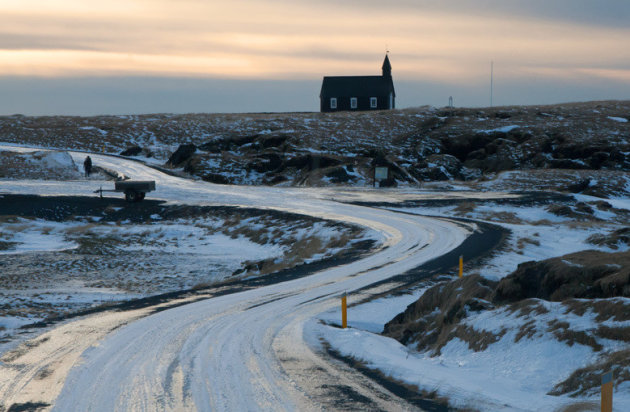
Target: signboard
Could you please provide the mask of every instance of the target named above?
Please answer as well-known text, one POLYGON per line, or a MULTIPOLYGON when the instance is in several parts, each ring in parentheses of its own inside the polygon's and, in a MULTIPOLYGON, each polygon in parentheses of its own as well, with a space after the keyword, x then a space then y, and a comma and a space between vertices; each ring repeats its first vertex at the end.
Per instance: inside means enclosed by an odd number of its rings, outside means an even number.
POLYGON ((386 180, 388 177, 388 168, 386 167, 376 167, 375 170, 375 180, 379 180, 378 181, 382 180, 386 180))

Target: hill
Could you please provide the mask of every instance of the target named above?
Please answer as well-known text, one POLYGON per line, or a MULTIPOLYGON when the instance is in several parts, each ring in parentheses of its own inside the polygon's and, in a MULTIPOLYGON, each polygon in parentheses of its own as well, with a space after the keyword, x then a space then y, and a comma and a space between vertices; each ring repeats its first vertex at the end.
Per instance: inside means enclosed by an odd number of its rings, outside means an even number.
MULTIPOLYGON (((0 117, 0 139, 6 142, 55 148, 115 153, 136 157, 216 183, 315 186, 338 184, 362 186, 371 184, 374 164, 389 166, 391 179, 383 183, 391 185, 416 185, 423 182, 452 180, 471 181, 488 180, 501 172, 513 170, 571 170, 569 182, 552 172, 542 178, 577 185, 575 190, 602 190, 607 193, 622 190, 625 182, 618 174, 630 170, 630 101, 604 101, 543 106, 524 106, 481 108, 439 108, 427 107, 388 111, 322 114, 317 113, 142 115, 82 117, 27 117, 19 115, 0 117), (598 182, 622 179, 616 187, 593 188, 598 182), (603 174, 585 174, 585 170, 604 170, 603 174)), ((539 175, 533 182, 542 181, 539 175)))

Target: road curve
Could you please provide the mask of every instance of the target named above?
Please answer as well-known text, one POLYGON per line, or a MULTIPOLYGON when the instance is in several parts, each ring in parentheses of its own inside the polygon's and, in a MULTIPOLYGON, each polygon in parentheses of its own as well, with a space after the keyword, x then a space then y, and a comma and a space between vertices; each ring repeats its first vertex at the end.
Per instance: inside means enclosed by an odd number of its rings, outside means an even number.
MULTIPOLYGON (((368 227, 380 233, 383 239, 383 247, 374 254, 355 262, 323 271, 307 277, 243 292, 214 298, 159 312, 126 325, 83 353, 81 362, 71 370, 53 408, 58 411, 79 410, 107 411, 120 410, 152 411, 157 410, 317 410, 322 408, 313 398, 308 380, 296 375, 295 368, 285 367, 289 361, 317 363, 316 357, 303 339, 304 328, 314 316, 338 304, 339 295, 407 271, 458 246, 466 238, 467 230, 451 222, 325 200, 317 190, 285 188, 221 186, 169 176, 136 162, 91 154, 94 164, 119 171, 136 179, 156 179, 158 189, 153 196, 173 202, 251 206, 276 209, 354 223, 368 227)), ((70 188, 50 183, 47 193, 74 194, 88 186, 82 182, 70 188)), ((74 153, 78 160, 84 154, 74 153)))

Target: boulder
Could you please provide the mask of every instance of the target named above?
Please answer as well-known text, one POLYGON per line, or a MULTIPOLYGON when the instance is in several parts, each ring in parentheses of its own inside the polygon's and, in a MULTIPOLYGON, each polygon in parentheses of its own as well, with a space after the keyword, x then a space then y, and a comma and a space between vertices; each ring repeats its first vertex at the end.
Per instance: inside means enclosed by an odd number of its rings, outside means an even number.
POLYGON ((608 152, 596 152, 591 155, 591 156, 587 161, 591 168, 596 169, 600 169, 605 162, 609 159, 610 155, 608 152))
POLYGON ((282 157, 275 153, 266 153, 261 155, 246 165, 246 170, 253 170, 259 173, 265 173, 275 171, 281 168, 282 164, 282 157))
POLYGON ((587 169, 590 167, 586 163, 580 160, 574 159, 549 159, 547 162, 550 168, 559 169, 573 169, 580 170, 587 169))
POLYGON ((176 167, 180 165, 185 162, 192 157, 192 155, 196 152, 197 148, 194 144, 181 144, 178 148, 168 159, 167 164, 173 167, 176 167))
POLYGON ((263 135, 259 137, 257 141, 263 149, 274 147, 278 147, 285 143, 288 139, 290 135, 282 134, 276 135, 263 135))
POLYGON ((344 167, 335 167, 329 171, 324 175, 329 178, 331 183, 339 184, 340 183, 345 183, 352 180, 352 176, 349 175, 344 167))
POLYGON ((293 158, 286 160, 283 167, 290 167, 298 169, 303 169, 312 170, 334 166, 341 164, 341 161, 335 158, 329 156, 318 154, 306 154, 308 155, 297 156, 293 158))
POLYGON ((236 135, 220 136, 216 137, 211 140, 204 143, 199 146, 199 150, 206 151, 212 153, 219 153, 237 148, 250 143, 252 143, 261 135, 255 134, 251 135, 236 135))
POLYGON ((382 188, 389 187, 397 187, 398 185, 396 179, 392 176, 391 176, 386 179, 379 181, 379 187, 384 187, 382 188))
POLYGON ((218 184, 230 184, 230 180, 226 177, 220 174, 214 173, 207 173, 201 176, 202 180, 213 183, 218 184))
POLYGON ((513 302, 530 298, 535 298, 553 301, 561 301, 572 298, 607 298, 617 296, 630 296, 630 286, 629 282, 630 270, 630 252, 612 254, 598 251, 585 251, 537 262, 526 262, 519 265, 516 271, 501 280, 497 286, 493 299, 494 302, 513 302))
POLYGON ((428 156, 427 161, 429 167, 440 167, 452 178, 458 177, 462 167, 462 163, 459 159, 454 156, 446 154, 435 154, 428 156))
POLYGON ((132 146, 126 149, 121 152, 120 153, 121 156, 137 156, 141 153, 143 149, 139 146, 132 146))
POLYGON ((491 142, 497 138, 505 136, 505 133, 491 134, 484 133, 468 134, 465 133, 454 137, 448 137, 442 138, 441 142, 445 152, 456 157, 461 161, 465 160, 471 152, 483 149, 491 142))
POLYGON ((572 193, 579 193, 583 191, 588 188, 591 182, 590 178, 585 178, 576 183, 568 185, 567 190, 572 193))

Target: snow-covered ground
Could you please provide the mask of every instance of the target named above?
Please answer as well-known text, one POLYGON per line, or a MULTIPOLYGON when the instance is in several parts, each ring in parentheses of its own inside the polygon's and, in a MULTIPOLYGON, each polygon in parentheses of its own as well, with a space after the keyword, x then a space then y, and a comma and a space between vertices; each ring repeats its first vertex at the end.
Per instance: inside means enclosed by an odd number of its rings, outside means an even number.
MULTIPOLYGON (((207 300, 156 313, 122 327, 114 325, 116 332, 102 340, 109 329, 86 337, 80 320, 46 333, 40 339, 46 343, 26 346, 29 360, 38 359, 29 367, 18 369, 3 369, 0 387, 3 401, 9 404, 29 401, 54 402, 58 410, 78 409, 109 410, 143 404, 142 408, 151 410, 161 405, 176 409, 193 405, 197 407, 236 410, 267 409, 272 405, 289 409, 306 409, 310 403, 301 391, 290 384, 277 359, 279 350, 295 352, 293 356, 305 363, 316 357, 301 338, 302 324, 316 314, 336 304, 334 296, 346 290, 350 291, 412 268, 457 246, 466 236, 467 230, 453 223, 341 203, 321 198, 327 196, 316 190, 223 186, 185 180, 164 174, 127 160, 92 155, 94 164, 119 171, 136 179, 155 179, 158 189, 151 196, 175 202, 185 199, 187 203, 218 205, 253 206, 297 213, 357 224, 372 229, 383 242, 379 251, 359 261, 293 281, 207 300), (46 379, 33 381, 42 369, 53 369, 54 383, 46 379), (67 347, 67 336, 81 337, 81 345, 67 347), (98 346, 84 352, 85 348, 98 342, 98 346), (80 356, 82 362, 69 372, 80 356)), ((94 182, 18 181, 0 181, 0 192, 46 194, 86 194, 94 187, 94 182)), ((26 361, 21 349, 3 356, 3 363, 26 361)), ((75 161, 81 160, 86 154, 74 153, 75 161)), ((130 321, 123 316, 123 324, 130 321)))
MULTIPOLYGON (((410 200, 445 198, 508 198, 503 193, 439 193, 409 189, 384 191, 220 186, 176 178, 127 160, 94 155, 93 162, 137 179, 156 179, 158 189, 153 196, 175 204, 183 199, 192 204, 250 206, 293 212, 358 224, 369 228, 382 242, 382 248, 363 260, 293 281, 194 303, 155 313, 104 314, 97 318, 104 326, 94 325, 94 334, 85 335, 86 322, 80 319, 45 333, 29 347, 0 357, 0 397, 6 404, 37 401, 54 405, 55 410, 201 409, 242 410, 278 409, 297 410, 315 409, 318 398, 307 394, 319 378, 348 382, 359 394, 374 395, 322 360, 318 354, 322 338, 342 355, 350 356, 394 378, 449 398, 452 405, 484 410, 552 410, 578 401, 567 396, 546 396, 554 383, 595 358, 592 351, 579 344, 571 347, 547 336, 512 343, 521 325, 530 320, 545 322, 545 318, 518 318, 506 311, 488 311, 465 319, 472 326, 494 332, 509 324, 510 328, 497 343, 484 352, 472 352, 464 342, 451 341, 437 358, 416 352, 394 340, 378 335, 384 325, 425 291, 418 289, 411 294, 372 301, 349 309, 349 330, 325 325, 339 322, 339 295, 347 291, 353 304, 353 291, 415 267, 458 246, 472 228, 419 215, 462 216, 455 207, 396 208, 407 213, 341 203, 336 200, 392 203, 410 200), (17 362, 29 365, 18 371, 4 366, 17 362), (66 337, 82 338, 81 345, 69 345, 66 337), (319 374, 303 372, 320 368, 319 374), (51 372, 38 380, 42 370, 51 372), (61 352, 59 344, 70 346, 61 352)), ((607 227, 570 226, 567 221, 540 208, 482 204, 475 207, 467 217, 497 222, 487 216, 501 212, 513 217, 513 223, 503 223, 513 232, 506 251, 475 270, 495 280, 513 271, 518 263, 595 247, 584 240, 607 227)), ((17 181, 0 180, 0 192, 73 195, 89 193, 95 182, 17 181)), ((615 389, 615 410, 630 410, 630 387, 625 384, 615 389)), ((568 319, 586 329, 593 326, 592 315, 568 319)), ((548 303, 549 316, 564 316, 560 304, 548 303)), ((630 208, 626 199, 616 199, 614 207, 630 208)), ((62 247, 74 247, 71 242, 50 242, 62 247)), ((379 408, 392 408, 392 402, 380 401, 379 408)), ((598 218, 609 218, 608 212, 596 211, 598 218)), ((85 153, 73 153, 76 162, 81 161, 85 153)))
MULTIPOLYGON (((551 331, 539 332, 533 337, 515 338, 529 327, 546 331, 551 321, 568 322, 572 331, 596 330, 603 323, 595 321, 595 314, 591 312, 578 316, 560 303, 539 301, 549 313, 524 315, 503 309, 471 313, 464 323, 475 329, 501 336, 496 342, 479 352, 472 350, 467 343, 455 338, 446 345, 438 357, 429 352, 418 353, 412 346, 406 346, 393 339, 380 335, 386 323, 420 297, 427 288, 422 288, 405 295, 375 300, 353 306, 354 301, 362 301, 363 295, 349 296, 348 329, 344 330, 332 325, 340 325, 340 307, 320 315, 306 325, 306 335, 312 345, 318 346, 322 340, 342 355, 358 360, 392 378, 447 398, 452 406, 480 410, 502 410, 545 411, 556 410, 576 402, 573 397, 548 395, 554 386, 568 377, 574 370, 597 362, 602 353, 585 344, 570 344, 557 340, 551 331)), ((614 212, 596 211, 594 216, 604 221, 598 225, 575 225, 573 219, 557 216, 542 208, 484 203, 475 207, 465 216, 498 224, 496 215, 519 223, 498 223, 511 231, 507 249, 474 270, 495 281, 514 271, 520 262, 544 259, 589 249, 596 249, 608 252, 628 250, 628 245, 621 245, 616 249, 590 244, 585 239, 619 225, 612 221, 614 212)), ((392 209, 419 214, 461 217, 463 212, 456 206, 392 209)), ((627 381, 615 388, 614 411, 630 411, 630 385, 627 381)), ((627 342, 598 339, 605 353, 630 348, 627 342)), ((584 399, 594 411, 598 406, 599 392, 592 390, 584 399)), ((609 200, 617 208, 630 210, 630 199, 609 200)), ((630 322, 609 320, 607 326, 621 328, 630 326, 630 322)), ((575 194, 578 201, 593 201, 601 199, 575 194)), ((616 298, 629 305, 630 299, 616 298)))

